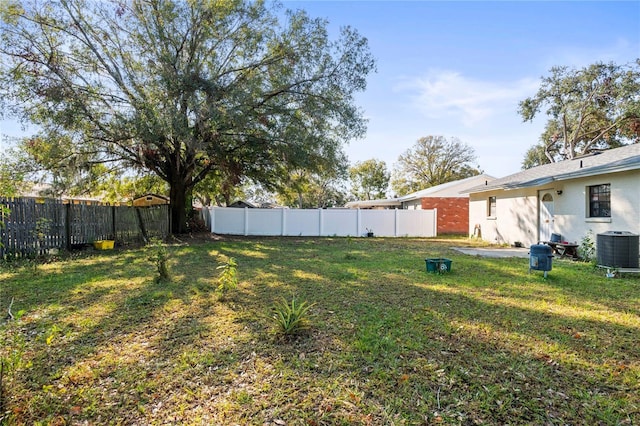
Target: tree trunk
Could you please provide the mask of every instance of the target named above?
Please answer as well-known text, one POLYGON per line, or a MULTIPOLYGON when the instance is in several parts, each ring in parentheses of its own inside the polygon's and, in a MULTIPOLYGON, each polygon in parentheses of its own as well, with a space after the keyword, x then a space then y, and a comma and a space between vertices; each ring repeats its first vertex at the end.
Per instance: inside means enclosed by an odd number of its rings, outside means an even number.
POLYGON ((170 181, 170 207, 171 229, 173 234, 182 234, 187 232, 187 208, 192 207, 187 205, 187 201, 190 201, 190 197, 188 197, 188 190, 180 178, 170 181))

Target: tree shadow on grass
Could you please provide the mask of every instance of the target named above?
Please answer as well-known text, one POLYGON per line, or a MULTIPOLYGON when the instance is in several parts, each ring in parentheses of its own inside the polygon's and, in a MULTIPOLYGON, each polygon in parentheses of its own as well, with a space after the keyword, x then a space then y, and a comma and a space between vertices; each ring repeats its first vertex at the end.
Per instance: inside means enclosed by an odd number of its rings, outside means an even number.
POLYGON ((420 249, 429 254, 446 253, 440 245, 424 250, 424 241, 395 242, 388 248, 380 241, 350 243, 343 239, 315 241, 301 239, 273 245, 257 240, 225 242, 175 249, 174 282, 157 283, 137 253, 104 258, 96 269, 84 264, 63 266, 57 274, 70 274, 70 282, 50 292, 41 306, 37 298, 29 299, 29 311, 61 305, 45 317, 26 318, 35 334, 26 334, 33 366, 20 370, 12 380, 12 407, 22 407, 26 419, 134 423, 178 423, 185 422, 262 424, 275 418, 322 423, 383 424, 404 419, 411 423, 437 420, 434 412, 449 422, 520 423, 566 423, 623 421, 638 399, 622 395, 637 385, 637 349, 623 346, 636 328, 580 315, 589 298, 577 299, 577 314, 567 315, 526 304, 531 296, 550 294, 549 303, 564 290, 517 273, 518 265, 508 261, 489 263, 474 259, 455 261, 452 274, 426 274, 422 254, 407 258, 406 252, 420 249), (319 304, 312 309, 314 328, 307 335, 291 341, 281 341, 269 334, 268 307, 280 296, 293 296, 319 304), (217 302, 213 288, 215 266, 226 257, 237 258, 241 285, 228 302, 217 302), (108 276, 123 280, 109 288, 108 276), (356 258, 345 262, 344 252, 354 252, 356 258), (61 327, 47 344, 53 326, 61 327), (535 289, 519 294, 529 286, 535 289), (96 285, 106 279, 107 286, 96 285))

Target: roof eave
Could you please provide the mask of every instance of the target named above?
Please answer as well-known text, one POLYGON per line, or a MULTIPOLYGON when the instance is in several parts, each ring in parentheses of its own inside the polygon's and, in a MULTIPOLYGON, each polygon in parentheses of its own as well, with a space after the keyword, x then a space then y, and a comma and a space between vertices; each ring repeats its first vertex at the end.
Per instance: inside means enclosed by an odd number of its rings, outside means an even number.
POLYGON ((487 192, 497 190, 512 190, 522 188, 527 188, 545 185, 557 181, 562 181, 591 176, 596 176, 604 174, 631 171, 640 169, 640 161, 628 161, 623 164, 596 166, 554 176, 548 176, 524 182, 515 183, 491 186, 481 186, 467 190, 469 194, 487 192))

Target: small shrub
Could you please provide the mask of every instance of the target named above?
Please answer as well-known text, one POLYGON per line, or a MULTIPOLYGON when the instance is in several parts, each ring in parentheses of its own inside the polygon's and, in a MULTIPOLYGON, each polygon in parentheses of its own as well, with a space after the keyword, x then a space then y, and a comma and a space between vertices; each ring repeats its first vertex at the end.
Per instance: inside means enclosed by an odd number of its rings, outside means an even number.
POLYGON ((578 248, 578 252, 581 259, 586 262, 591 262, 595 261, 596 247, 593 236, 593 231, 589 230, 586 235, 582 237, 581 242, 578 248))
POLYGON ((272 318, 276 327, 276 333, 285 336, 290 336, 298 334, 309 328, 309 320, 308 316, 309 310, 315 304, 309 304, 305 301, 297 302, 295 297, 289 302, 283 298, 272 307, 272 318))
POLYGON ((200 216, 200 212, 196 210, 192 210, 188 213, 187 228, 191 233, 198 233, 205 232, 209 231, 204 220, 200 216))
POLYGON ((231 291, 236 289, 238 284, 237 271, 237 263, 234 258, 229 258, 227 262, 217 267, 216 269, 220 270, 220 274, 218 278, 218 286, 216 290, 219 294, 221 299, 223 299, 231 291))
POLYGON ((171 276, 169 268, 169 260, 170 256, 166 246, 158 239, 154 239, 150 244, 152 248, 152 253, 149 257, 149 260, 155 264, 158 274, 157 281, 171 281, 171 276))

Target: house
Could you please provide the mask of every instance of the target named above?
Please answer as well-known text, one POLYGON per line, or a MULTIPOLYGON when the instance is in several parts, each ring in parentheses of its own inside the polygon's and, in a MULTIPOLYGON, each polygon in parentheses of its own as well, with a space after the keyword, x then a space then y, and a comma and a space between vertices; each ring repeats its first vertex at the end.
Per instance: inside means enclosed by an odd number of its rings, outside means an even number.
POLYGON ((39 203, 43 203, 45 199, 61 199, 64 204, 75 204, 96 205, 100 205, 104 204, 101 198, 85 196, 84 197, 76 196, 72 196, 65 193, 60 194, 55 192, 51 184, 38 182, 23 182, 18 190, 18 196, 21 198, 33 198, 37 199, 39 203))
POLYGON ((242 200, 236 200, 236 201, 228 205, 227 207, 234 208, 257 208, 260 207, 248 201, 242 200))
POLYGON ((597 234, 612 231, 640 232, 640 143, 622 147, 555 163, 539 166, 497 179, 469 190, 469 232, 491 242, 512 244, 519 242, 528 246, 541 241, 551 241, 551 234, 559 234, 562 241, 579 244, 586 236, 596 242, 597 234))
POLYGON ((437 234, 467 234, 469 226, 469 194, 464 191, 492 181, 496 178, 483 174, 471 177, 438 185, 397 198, 382 200, 370 200, 349 202, 344 206, 348 208, 373 209, 407 209, 412 210, 419 209, 426 210, 437 209, 437 234))
POLYGON ((170 204, 170 198, 157 194, 149 193, 142 196, 136 198, 132 200, 132 205, 136 207, 170 204))

